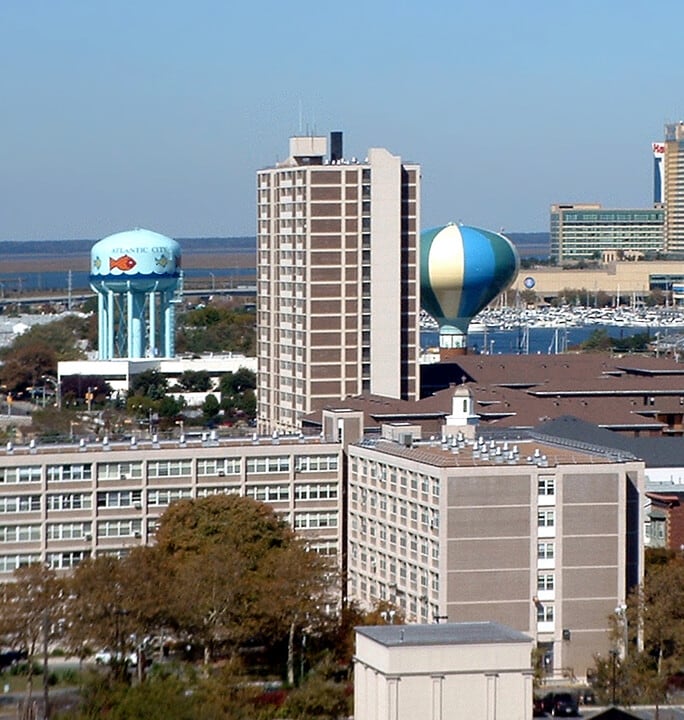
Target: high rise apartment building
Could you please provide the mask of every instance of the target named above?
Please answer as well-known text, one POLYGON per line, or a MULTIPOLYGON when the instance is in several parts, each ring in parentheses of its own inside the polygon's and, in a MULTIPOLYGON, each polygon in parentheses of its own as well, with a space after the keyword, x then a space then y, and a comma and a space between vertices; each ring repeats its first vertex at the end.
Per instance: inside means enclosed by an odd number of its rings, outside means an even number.
POLYGON ((301 417, 323 404, 366 392, 399 399, 417 399, 419 395, 418 361, 420 300, 418 258, 420 215, 420 168, 381 148, 370 148, 366 160, 344 159, 341 133, 331 133, 330 154, 325 136, 291 137, 288 159, 257 173, 257 285, 258 425, 263 432, 299 430, 301 417))

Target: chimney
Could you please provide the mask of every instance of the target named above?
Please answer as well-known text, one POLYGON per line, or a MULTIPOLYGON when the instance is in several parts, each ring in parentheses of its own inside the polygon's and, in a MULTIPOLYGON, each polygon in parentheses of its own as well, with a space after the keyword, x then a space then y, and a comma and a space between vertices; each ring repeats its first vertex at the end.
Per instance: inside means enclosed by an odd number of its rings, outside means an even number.
POLYGON ((331 163, 342 160, 343 156, 343 133, 340 131, 334 131, 330 133, 330 159, 331 163))

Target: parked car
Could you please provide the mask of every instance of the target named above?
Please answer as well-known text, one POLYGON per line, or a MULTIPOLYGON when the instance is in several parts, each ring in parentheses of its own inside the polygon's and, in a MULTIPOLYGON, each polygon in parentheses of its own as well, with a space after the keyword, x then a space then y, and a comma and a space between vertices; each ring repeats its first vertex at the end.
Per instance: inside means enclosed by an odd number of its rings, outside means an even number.
POLYGON ((0 670, 17 665, 18 663, 27 659, 28 655, 27 651, 23 650, 11 650, 0 653, 0 670))
MULTIPOLYGON (((94 659, 97 664, 104 665, 111 664, 112 660, 116 657, 116 654, 106 649, 100 651, 95 654, 94 659)), ((137 653, 133 652, 128 654, 124 655, 123 659, 128 665, 135 666, 137 665, 137 653)))
POLYGON ((544 696, 543 701, 544 712, 551 714, 554 717, 562 717, 575 716, 579 715, 579 707, 577 697, 571 693, 567 692, 551 692, 544 696))

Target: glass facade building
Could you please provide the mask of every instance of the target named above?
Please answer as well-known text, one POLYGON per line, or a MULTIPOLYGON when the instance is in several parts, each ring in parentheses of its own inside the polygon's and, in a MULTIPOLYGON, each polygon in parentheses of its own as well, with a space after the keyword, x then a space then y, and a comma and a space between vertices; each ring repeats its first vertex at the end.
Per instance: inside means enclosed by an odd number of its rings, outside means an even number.
POLYGON ((665 211, 660 208, 638 209, 604 209, 598 204, 558 204, 551 206, 550 227, 551 259, 558 263, 584 259, 598 258, 605 251, 614 251, 617 259, 631 259, 644 255, 657 253, 664 249, 664 231, 665 211))

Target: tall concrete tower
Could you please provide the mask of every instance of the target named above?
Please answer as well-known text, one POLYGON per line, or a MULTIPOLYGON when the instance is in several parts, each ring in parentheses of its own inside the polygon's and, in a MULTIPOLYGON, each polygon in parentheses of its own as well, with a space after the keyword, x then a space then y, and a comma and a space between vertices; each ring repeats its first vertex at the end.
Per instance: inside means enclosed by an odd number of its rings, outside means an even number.
POLYGON ((90 286, 98 295, 98 337, 99 359, 106 360, 114 358, 172 357, 175 353, 175 294, 179 284, 181 255, 179 243, 165 236, 143 228, 114 234, 99 241, 91 249, 90 286))
POLYGON ((331 134, 330 154, 325 136, 291 137, 288 159, 257 173, 258 421, 262 431, 299 429, 302 416, 322 405, 365 392, 400 399, 417 399, 419 395, 418 361, 420 292, 419 281, 420 166, 406 163, 383 148, 372 148, 363 162, 344 156, 342 133, 331 134))

